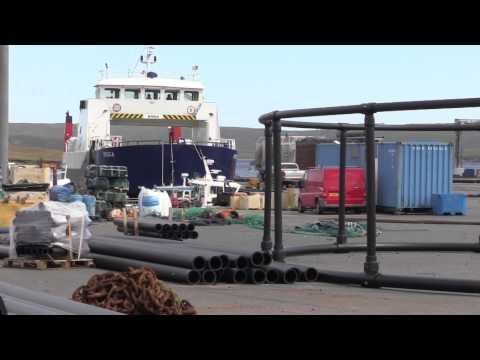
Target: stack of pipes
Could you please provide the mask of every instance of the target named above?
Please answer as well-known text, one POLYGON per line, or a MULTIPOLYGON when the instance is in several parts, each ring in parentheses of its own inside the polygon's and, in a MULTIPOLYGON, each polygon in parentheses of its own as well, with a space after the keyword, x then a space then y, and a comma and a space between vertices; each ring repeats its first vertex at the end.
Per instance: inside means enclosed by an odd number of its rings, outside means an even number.
POLYGON ((313 268, 297 265, 274 262, 271 255, 267 252, 234 250, 230 249, 225 251, 198 244, 187 244, 182 242, 138 236, 133 236, 128 238, 117 236, 97 236, 89 240, 90 253, 89 257, 94 259, 97 267, 117 271, 125 271, 130 267, 146 267, 152 269, 161 280, 192 284, 204 283, 213 284, 220 282, 231 283, 247 283, 254 284, 277 283, 291 284, 297 281, 316 281, 318 272, 313 268))
POLYGON ((117 227, 117 231, 127 234, 133 234, 137 231, 137 235, 166 239, 177 240, 181 241, 185 239, 194 239, 198 238, 198 233, 195 229, 195 224, 177 223, 157 223, 135 222, 135 220, 130 220, 126 221, 115 219, 114 223, 117 227), (125 223, 127 224, 125 229, 125 223))

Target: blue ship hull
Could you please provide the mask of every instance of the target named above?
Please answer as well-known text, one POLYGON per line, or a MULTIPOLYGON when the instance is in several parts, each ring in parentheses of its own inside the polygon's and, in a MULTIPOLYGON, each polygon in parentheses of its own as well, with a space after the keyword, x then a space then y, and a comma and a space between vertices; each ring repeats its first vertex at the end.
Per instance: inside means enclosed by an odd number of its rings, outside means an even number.
MULTIPOLYGON (((130 185, 129 197, 138 197, 140 186, 151 188, 156 185, 162 185, 162 177, 164 185, 170 185, 172 181, 172 166, 171 161, 173 152, 173 185, 182 185, 181 173, 188 173, 190 178, 205 175, 204 166, 194 146, 187 144, 167 144, 163 145, 139 145, 105 148, 95 151, 95 164, 102 165, 127 166, 130 185), (162 163, 163 165, 163 176, 162 173, 162 163)), ((227 179, 233 179, 235 174, 236 158, 237 151, 224 147, 196 145, 198 150, 209 159, 215 160, 211 169, 221 170, 220 175, 226 176, 227 179)))

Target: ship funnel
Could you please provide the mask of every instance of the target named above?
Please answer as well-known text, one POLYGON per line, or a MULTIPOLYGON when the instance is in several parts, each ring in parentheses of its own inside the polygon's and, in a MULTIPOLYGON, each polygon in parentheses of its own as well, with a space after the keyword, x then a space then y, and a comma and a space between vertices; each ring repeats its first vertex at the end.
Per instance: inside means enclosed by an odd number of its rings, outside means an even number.
POLYGON ((73 121, 72 117, 69 113, 69 111, 67 111, 66 114, 65 124, 64 135, 64 148, 65 152, 68 151, 67 147, 67 143, 69 139, 73 136, 73 121))

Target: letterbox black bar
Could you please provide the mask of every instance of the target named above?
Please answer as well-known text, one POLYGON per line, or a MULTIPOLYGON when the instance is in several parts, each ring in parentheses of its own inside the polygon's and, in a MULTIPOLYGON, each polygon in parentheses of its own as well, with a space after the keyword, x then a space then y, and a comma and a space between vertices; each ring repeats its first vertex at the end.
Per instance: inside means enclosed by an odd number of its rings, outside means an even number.
POLYGON ((342 129, 340 132, 340 155, 339 194, 339 207, 338 222, 339 224, 337 238, 337 244, 346 244, 347 238, 345 232, 345 194, 346 162, 346 131, 342 129))
POLYGON ((280 119, 275 116, 273 118, 273 134, 274 178, 274 203, 275 207, 274 212, 274 222, 275 220, 274 229, 275 232, 274 237, 274 245, 273 258, 277 261, 284 261, 282 236, 283 232, 282 221, 282 187, 281 164, 281 124, 280 119))
MULTIPOLYGON (((467 98, 465 99, 454 99, 432 100, 401 102, 375 103, 369 103, 356 105, 301 109, 281 111, 276 112, 276 116, 283 119, 288 118, 334 115, 351 114, 359 113, 364 114, 373 114, 377 112, 396 111, 422 110, 435 109, 474 107, 480 106, 480 98, 467 98)), ((260 116, 259 121, 264 124, 265 121, 273 119, 273 112, 260 116)))
POLYGON ((265 193, 264 200, 265 198, 264 211, 264 227, 263 240, 261 245, 261 249, 266 252, 270 252, 272 250, 271 231, 271 207, 272 175, 272 121, 267 121, 265 124, 265 169, 264 175, 265 187, 264 189, 265 193))

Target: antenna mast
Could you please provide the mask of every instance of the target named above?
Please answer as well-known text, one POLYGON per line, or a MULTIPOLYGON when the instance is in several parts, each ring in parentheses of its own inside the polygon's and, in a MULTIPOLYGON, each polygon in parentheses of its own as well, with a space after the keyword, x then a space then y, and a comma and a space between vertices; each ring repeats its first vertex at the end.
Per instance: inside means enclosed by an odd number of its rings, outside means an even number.
POLYGON ((197 78, 199 66, 197 65, 193 65, 192 68, 192 79, 194 82, 197 78))
POLYGON ((140 62, 144 64, 145 64, 145 75, 146 77, 149 71, 149 66, 157 62, 157 58, 154 54, 154 52, 155 48, 152 46, 148 46, 150 47, 146 47, 146 56, 143 56, 143 54, 140 58, 140 62))

